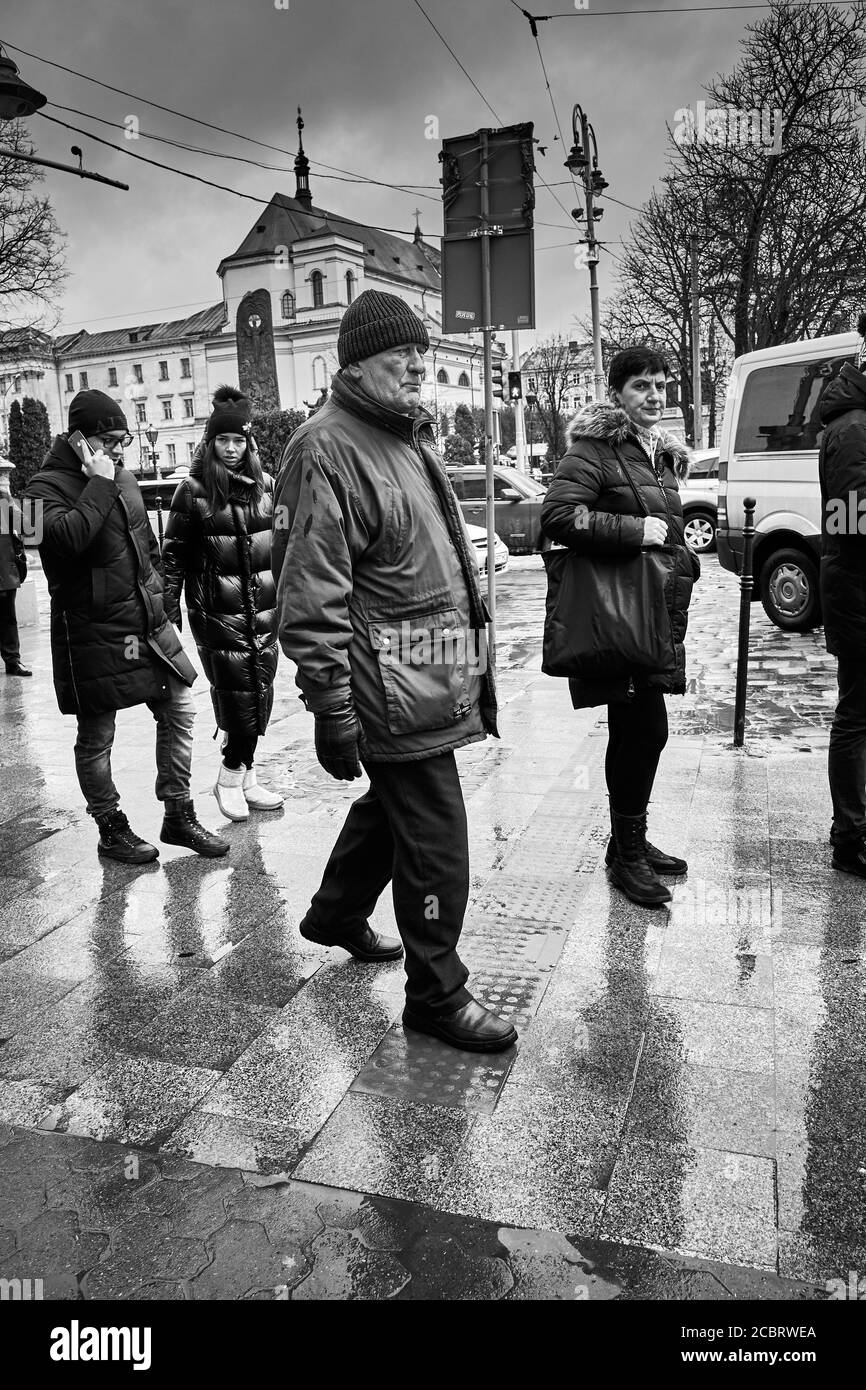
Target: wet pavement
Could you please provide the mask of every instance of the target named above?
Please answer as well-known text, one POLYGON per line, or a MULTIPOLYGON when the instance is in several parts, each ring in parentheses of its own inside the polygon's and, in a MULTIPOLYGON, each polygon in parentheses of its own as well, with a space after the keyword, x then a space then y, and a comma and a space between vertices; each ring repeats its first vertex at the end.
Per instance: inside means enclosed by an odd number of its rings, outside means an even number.
MULTIPOLYGON (((538 557, 513 562, 498 586, 503 737, 460 753, 470 824, 473 886, 462 946, 476 996, 517 1022, 520 1044, 500 1057, 477 1058, 401 1030, 401 965, 369 966, 303 941, 296 929, 356 787, 331 781, 315 763, 311 729, 284 661, 259 775, 286 795, 285 811, 226 826, 210 793, 218 762, 207 688, 198 681, 193 789, 201 819, 233 842, 227 861, 207 861, 165 845, 158 864, 135 870, 99 861, 72 767, 73 722, 55 711, 44 602, 42 630, 24 629, 22 651, 35 679, 0 683, 0 1278, 44 1278, 49 1297, 427 1299, 824 1298, 830 1281, 866 1269, 866 986, 862 884, 829 868, 826 744, 834 697, 834 669, 818 634, 784 636, 753 606, 753 670, 745 751, 730 748, 739 589, 711 556, 692 608, 688 696, 668 702, 672 728, 649 817, 651 838, 690 860, 669 910, 643 911, 609 888, 605 875, 604 723, 599 711, 572 712, 565 685, 540 674, 544 578, 538 557)), ((137 832, 156 842, 161 817, 153 795, 153 719, 142 709, 120 712, 113 767, 127 813, 137 832)), ((390 901, 381 902, 373 925, 394 931, 390 901)))

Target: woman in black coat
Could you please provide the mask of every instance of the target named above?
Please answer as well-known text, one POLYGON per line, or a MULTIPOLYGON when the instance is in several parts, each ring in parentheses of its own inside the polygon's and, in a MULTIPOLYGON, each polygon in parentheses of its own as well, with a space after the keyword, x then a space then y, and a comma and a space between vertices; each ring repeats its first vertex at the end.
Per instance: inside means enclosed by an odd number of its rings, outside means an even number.
POLYGON ((659 850, 646 840, 647 809, 660 756, 669 735, 664 693, 685 693, 685 636, 691 589, 700 572, 699 560, 685 546, 678 480, 687 477, 690 456, 681 442, 660 428, 668 369, 663 358, 651 349, 633 348, 616 354, 609 369, 609 402, 588 405, 568 425, 569 448, 558 467, 542 507, 542 527, 548 538, 582 554, 628 559, 647 547, 663 547, 673 560, 664 593, 671 633, 666 634, 669 657, 663 669, 569 681, 574 708, 607 704, 609 733, 605 767, 610 803, 612 837, 605 857, 612 881, 633 901, 653 907, 668 902, 672 896, 657 874, 685 874, 686 862, 659 850), (639 507, 629 476, 637 489, 649 515, 639 507))
POLYGON ((246 820, 249 806, 262 810, 279 809, 284 798, 258 785, 253 762, 259 737, 265 733, 273 704, 273 686, 278 658, 275 585, 271 570, 271 537, 273 522, 273 483, 263 472, 251 432, 249 400, 236 388, 220 387, 213 397, 214 409, 207 426, 204 444, 195 457, 188 478, 179 484, 171 504, 162 556, 166 608, 173 621, 180 626, 180 592, 183 585, 190 624, 210 688, 218 727, 225 732, 222 763, 214 790, 221 812, 231 820, 246 820))

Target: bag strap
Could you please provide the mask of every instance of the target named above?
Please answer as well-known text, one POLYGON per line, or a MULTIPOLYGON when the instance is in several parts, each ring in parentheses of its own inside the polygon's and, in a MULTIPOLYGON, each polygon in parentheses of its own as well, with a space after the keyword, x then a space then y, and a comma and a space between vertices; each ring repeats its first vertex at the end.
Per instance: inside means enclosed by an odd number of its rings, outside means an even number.
POLYGON ((620 449, 617 445, 612 445, 613 451, 631 488, 640 509, 644 516, 650 516, 649 510, 642 495, 634 481, 624 456, 620 449))

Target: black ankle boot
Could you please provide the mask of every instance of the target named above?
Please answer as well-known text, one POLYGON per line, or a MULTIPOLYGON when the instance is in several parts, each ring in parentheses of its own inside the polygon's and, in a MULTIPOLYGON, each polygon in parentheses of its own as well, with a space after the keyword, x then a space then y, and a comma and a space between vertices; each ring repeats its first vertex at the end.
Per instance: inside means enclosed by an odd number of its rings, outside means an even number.
POLYGON ((116 808, 114 811, 95 817, 100 833, 98 848, 98 854, 124 863, 141 864, 152 862, 158 858, 158 849, 133 833, 125 814, 116 808))
POLYGON ((197 820, 193 801, 189 799, 178 799, 165 801, 165 814, 160 838, 162 842, 187 847, 205 857, 220 857, 229 852, 230 842, 206 830, 197 820))
MULTIPOLYGON (((644 846, 647 862, 656 874, 664 874, 670 876, 680 876, 686 874, 688 870, 687 860, 666 853, 655 846, 644 837, 644 846)), ((614 861, 617 855, 615 834, 613 823, 613 813, 611 813, 611 836, 609 840, 605 856, 605 864, 609 868, 614 861)))
POLYGON ((611 881, 633 902, 650 907, 662 906, 671 900, 671 893, 658 877, 648 862, 645 849, 646 816, 629 817, 620 815, 611 810, 617 854, 608 869, 611 881))

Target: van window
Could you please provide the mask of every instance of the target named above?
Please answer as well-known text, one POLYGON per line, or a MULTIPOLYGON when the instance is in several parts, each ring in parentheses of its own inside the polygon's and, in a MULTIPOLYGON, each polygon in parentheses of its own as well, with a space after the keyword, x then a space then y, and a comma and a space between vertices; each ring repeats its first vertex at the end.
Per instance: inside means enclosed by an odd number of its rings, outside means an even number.
POLYGON ((855 357, 828 358, 773 364, 753 370, 747 377, 736 429, 735 452, 780 452, 814 449, 823 426, 819 418, 820 400, 828 384, 837 377, 845 361, 855 365, 855 357))

